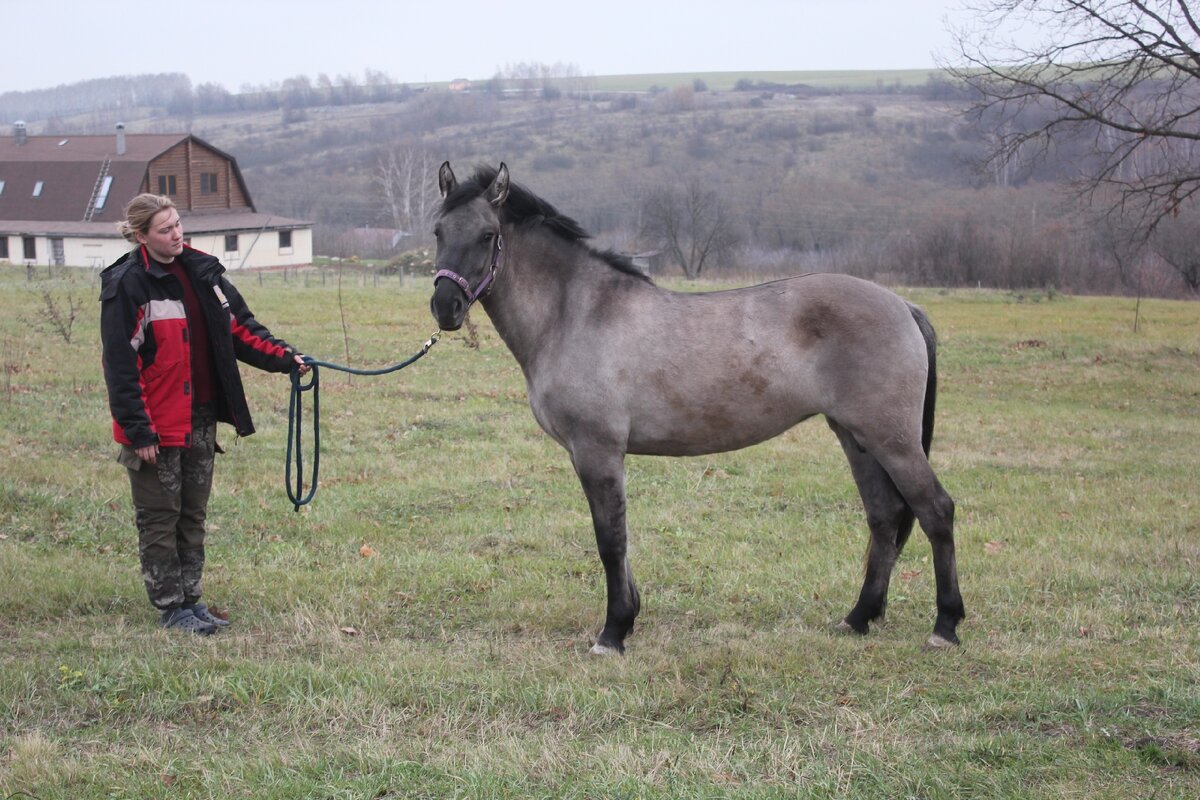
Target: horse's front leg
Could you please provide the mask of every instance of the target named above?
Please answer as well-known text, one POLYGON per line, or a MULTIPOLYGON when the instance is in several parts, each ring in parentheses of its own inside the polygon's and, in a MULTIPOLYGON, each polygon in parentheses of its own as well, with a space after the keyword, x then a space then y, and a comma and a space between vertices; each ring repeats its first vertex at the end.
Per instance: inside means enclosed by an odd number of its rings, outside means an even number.
POLYGON ((624 653, 624 640, 632 629, 640 607, 640 597, 627 560, 627 544, 625 479, 623 453, 617 452, 590 452, 577 449, 572 452, 572 460, 589 504, 600 558, 605 569, 607 588, 607 608, 605 625, 590 652, 595 655, 609 655, 624 653))

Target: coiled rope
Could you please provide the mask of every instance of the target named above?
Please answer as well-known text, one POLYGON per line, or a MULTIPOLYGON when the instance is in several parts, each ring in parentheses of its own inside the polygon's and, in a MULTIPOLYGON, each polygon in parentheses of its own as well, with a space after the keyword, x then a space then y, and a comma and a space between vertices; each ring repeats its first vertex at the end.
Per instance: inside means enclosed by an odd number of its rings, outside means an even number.
POLYGON ((440 338, 440 331, 431 336, 417 353, 402 362, 378 369, 360 369, 304 356, 305 363, 311 367, 310 377, 307 383, 303 382, 298 367, 291 372, 291 387, 289 407, 289 424, 285 481, 288 497, 297 513, 303 505, 312 501, 318 487, 320 438, 319 368, 323 367, 359 376, 379 376, 398 371, 414 363, 426 354, 440 338), (312 393, 313 458, 311 478, 308 484, 308 492, 304 493, 304 482, 302 448, 302 397, 307 391, 312 393), (295 466, 295 480, 293 489, 293 462, 295 466))

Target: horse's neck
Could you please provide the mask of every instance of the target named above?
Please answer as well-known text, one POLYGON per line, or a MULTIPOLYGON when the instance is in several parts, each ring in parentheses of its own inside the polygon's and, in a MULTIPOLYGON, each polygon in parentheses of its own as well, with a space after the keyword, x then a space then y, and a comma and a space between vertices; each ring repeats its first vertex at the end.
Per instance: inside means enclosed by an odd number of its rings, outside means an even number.
POLYGON ((562 312, 570 300, 585 299, 589 289, 586 260, 591 256, 578 252, 572 244, 556 241, 552 236, 535 234, 506 236, 506 258, 494 282, 494 288, 482 302, 494 326, 527 375, 533 367, 536 356, 554 336, 563 323, 562 312))

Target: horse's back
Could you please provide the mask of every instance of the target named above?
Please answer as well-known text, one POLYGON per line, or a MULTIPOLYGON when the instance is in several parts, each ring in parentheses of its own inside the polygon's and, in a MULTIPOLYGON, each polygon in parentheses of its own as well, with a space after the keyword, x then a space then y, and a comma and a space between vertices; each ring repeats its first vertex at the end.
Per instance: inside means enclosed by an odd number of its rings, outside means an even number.
POLYGON ((662 315, 672 320, 666 327, 673 350, 707 352, 727 357, 774 362, 775 369, 795 369, 795 379, 826 380, 865 369, 893 371, 887 364, 906 371, 919 368, 925 361, 924 339, 907 302, 884 287, 852 276, 833 274, 810 274, 723 292, 691 294, 679 293, 671 297, 672 312, 662 315))
POLYGON ((736 449, 770 439, 815 413, 848 420, 851 427, 877 413, 919 420, 925 373, 925 346, 907 303, 889 290, 850 276, 817 274, 781 280, 740 289, 703 293, 673 292, 656 287, 624 295, 626 306, 606 311, 604 326, 580 332, 553 381, 555 389, 537 398, 537 404, 571 406, 573 419, 582 417, 610 425, 611 435, 625 438, 629 453, 691 455, 736 449), (895 401, 897 387, 914 398, 899 409, 879 404, 895 401))

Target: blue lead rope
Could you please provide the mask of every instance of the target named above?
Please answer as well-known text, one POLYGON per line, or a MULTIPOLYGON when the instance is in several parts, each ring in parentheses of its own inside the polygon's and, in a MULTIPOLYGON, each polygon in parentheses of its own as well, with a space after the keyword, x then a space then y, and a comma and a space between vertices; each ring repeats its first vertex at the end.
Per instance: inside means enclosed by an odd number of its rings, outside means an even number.
POLYGON ((298 368, 292 370, 289 409, 289 424, 285 484, 288 496, 297 513, 303 505, 313 501, 318 485, 320 438, 319 367, 325 367, 355 375, 368 376, 379 376, 398 371, 414 363, 426 354, 438 340, 440 332, 430 337, 418 352, 402 362, 380 369, 360 369, 315 359, 305 356, 303 361, 311 367, 311 376, 307 383, 303 383, 298 368), (302 395, 307 392, 312 392, 313 437, 314 447, 311 479, 308 484, 308 492, 304 492, 302 448, 302 395), (293 490, 292 468, 293 460, 295 464, 295 481, 293 490))

